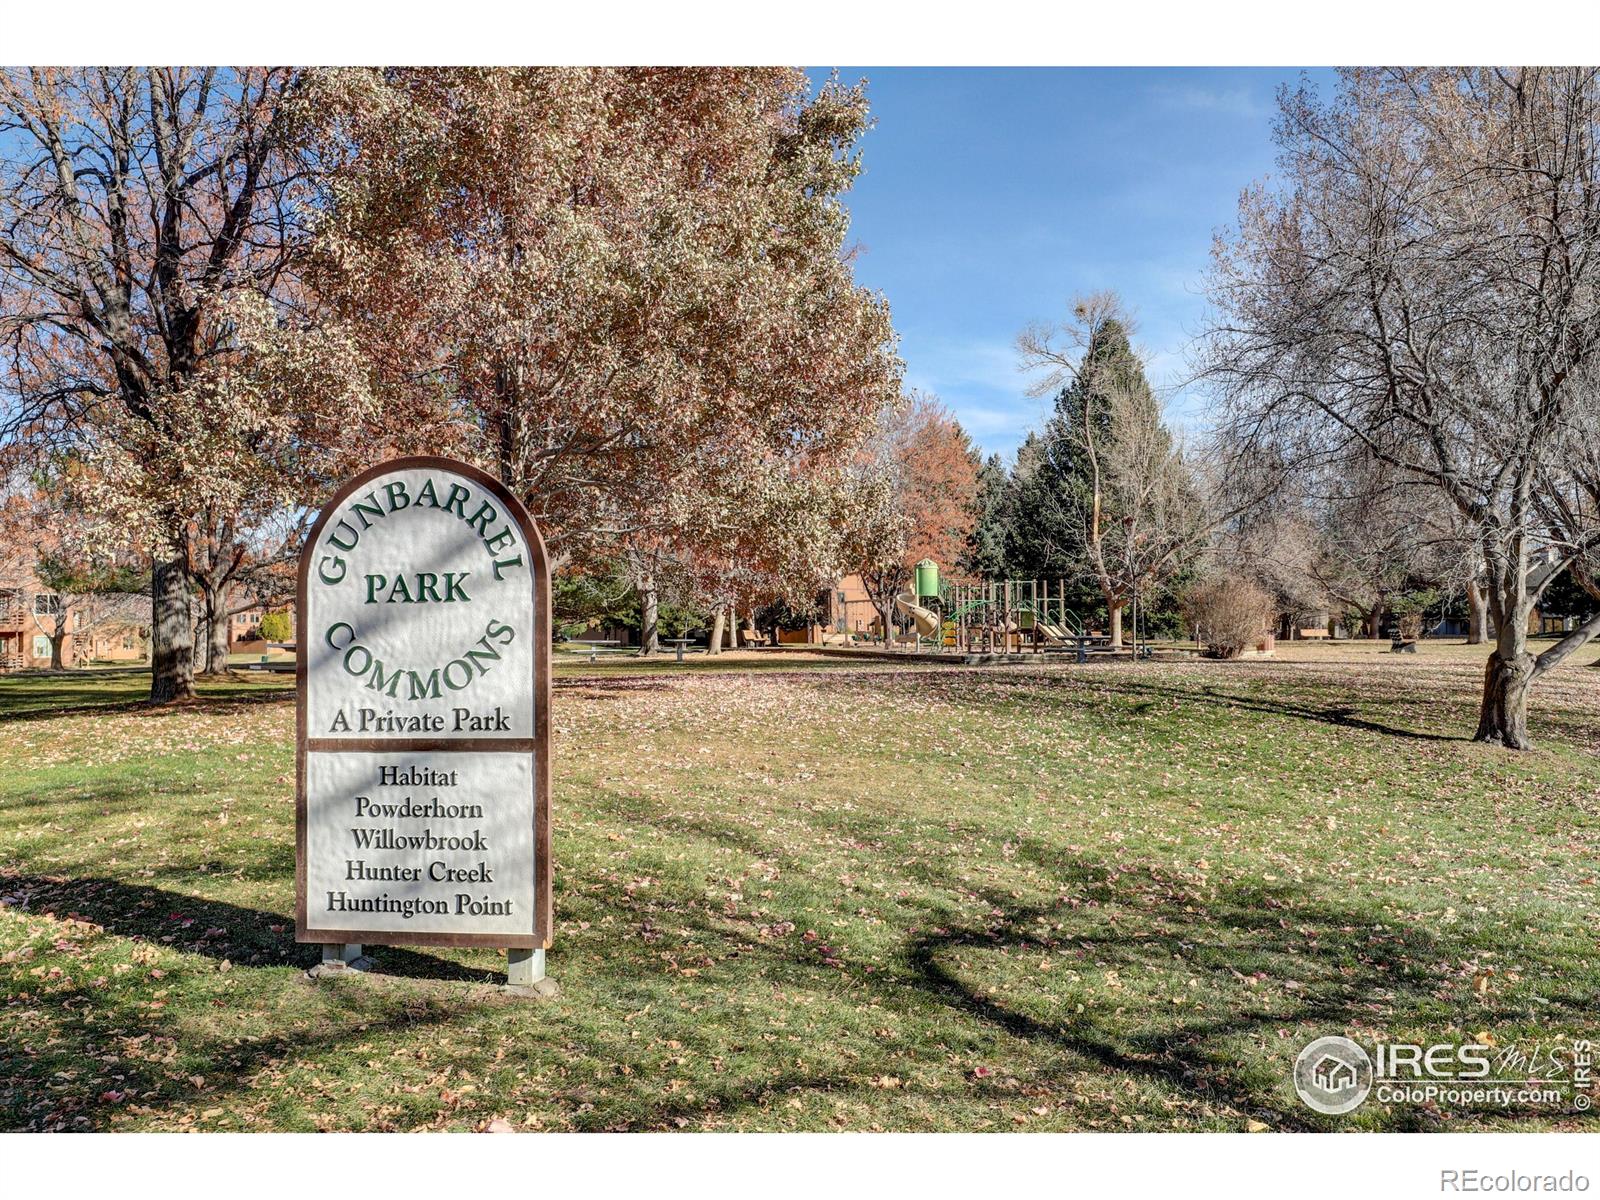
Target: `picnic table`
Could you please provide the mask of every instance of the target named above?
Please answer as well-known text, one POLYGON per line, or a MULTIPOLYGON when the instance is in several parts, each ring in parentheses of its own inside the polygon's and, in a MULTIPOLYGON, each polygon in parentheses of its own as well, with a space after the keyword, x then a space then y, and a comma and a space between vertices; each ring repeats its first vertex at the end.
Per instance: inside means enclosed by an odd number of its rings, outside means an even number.
POLYGON ((589 651, 589 659, 591 663, 596 661, 597 654, 603 650, 608 651, 612 648, 620 646, 621 642, 617 640, 603 640, 573 639, 567 644, 587 647, 589 651))
POLYGON ((1110 645, 1109 636, 1101 634, 1086 634, 1070 634, 1063 640, 1074 645, 1076 662, 1080 663, 1086 663, 1090 646, 1109 649, 1110 645))
POLYGON ((680 663, 684 661, 684 649, 694 639, 686 638, 660 638, 659 641, 669 645, 674 646, 676 653, 676 661, 680 663))

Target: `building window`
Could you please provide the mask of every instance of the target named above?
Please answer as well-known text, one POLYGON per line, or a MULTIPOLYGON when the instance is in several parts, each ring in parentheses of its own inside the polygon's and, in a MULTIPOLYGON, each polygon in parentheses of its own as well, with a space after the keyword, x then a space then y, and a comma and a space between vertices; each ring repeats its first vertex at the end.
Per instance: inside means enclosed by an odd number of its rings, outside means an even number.
POLYGON ((34 615, 49 616, 59 615, 62 610, 62 600, 60 596, 55 594, 35 594, 34 599, 34 615))
POLYGON ((135 640, 134 636, 131 632, 123 635, 121 646, 124 651, 131 651, 135 649, 135 640))
POLYGON ((42 660, 51 658, 51 643, 49 638, 43 635, 35 635, 33 641, 33 658, 42 660))

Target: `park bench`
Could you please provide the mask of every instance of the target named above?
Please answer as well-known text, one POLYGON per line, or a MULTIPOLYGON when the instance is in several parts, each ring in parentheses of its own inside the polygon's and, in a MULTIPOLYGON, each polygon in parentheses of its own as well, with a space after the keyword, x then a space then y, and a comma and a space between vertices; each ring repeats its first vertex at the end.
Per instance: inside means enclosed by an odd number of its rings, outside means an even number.
POLYGON ((1315 628, 1300 628, 1298 632, 1301 639, 1325 639, 1329 637, 1328 630, 1324 627, 1317 627, 1315 628))
POLYGON ((269 654, 261 654, 257 662, 250 662, 242 664, 243 668, 248 671, 257 671, 279 673, 288 673, 297 671, 297 662, 293 659, 273 659, 269 654))

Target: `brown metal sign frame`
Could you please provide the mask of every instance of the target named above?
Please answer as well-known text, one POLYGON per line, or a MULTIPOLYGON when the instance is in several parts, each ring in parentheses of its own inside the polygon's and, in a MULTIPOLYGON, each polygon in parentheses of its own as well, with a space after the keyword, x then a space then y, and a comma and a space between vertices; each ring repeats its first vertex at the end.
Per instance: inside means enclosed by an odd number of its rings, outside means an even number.
POLYGON ((299 626, 296 639, 297 718, 296 723, 296 938, 297 942, 464 946, 545 950, 552 946, 553 918, 550 836, 549 712, 551 697, 551 589, 547 550, 537 526, 518 499, 498 479, 469 464, 437 456, 407 456, 384 461, 346 482, 323 508, 300 554, 296 595, 299 626), (532 667, 533 733, 532 738, 310 738, 306 735, 308 667, 305 623, 308 571, 324 525, 349 496, 386 474, 414 469, 447 471, 469 479, 497 499, 522 531, 530 553, 534 615, 532 667), (502 934, 442 933, 310 928, 307 919, 306 870, 307 829, 306 752, 445 751, 531 753, 533 757, 534 817, 535 917, 532 939, 502 934))

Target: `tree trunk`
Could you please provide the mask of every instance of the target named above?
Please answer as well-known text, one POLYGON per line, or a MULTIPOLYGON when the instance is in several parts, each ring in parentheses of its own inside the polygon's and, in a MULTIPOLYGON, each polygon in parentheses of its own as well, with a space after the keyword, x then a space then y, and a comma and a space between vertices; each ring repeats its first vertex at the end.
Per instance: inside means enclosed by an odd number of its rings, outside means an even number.
POLYGON ((642 622, 641 626, 639 656, 648 656, 657 653, 659 649, 658 632, 659 609, 657 589, 652 578, 640 587, 642 622))
POLYGON ((1496 630, 1495 648, 1486 663, 1479 724, 1473 740, 1520 750, 1529 749, 1526 713, 1528 692, 1535 673, 1535 658, 1527 649, 1527 620, 1533 604, 1527 589, 1527 554, 1519 543, 1514 553, 1490 558, 1489 586, 1494 589, 1489 599, 1496 630))
POLYGON ((1111 648, 1119 648, 1123 645, 1122 624, 1123 603, 1115 601, 1108 597, 1107 602, 1110 643, 1111 648))
MULTIPOLYGON (((202 600, 198 608, 193 614, 191 631, 192 665, 193 673, 197 676, 204 673, 206 649, 209 642, 209 620, 202 600)), ((193 582, 191 575, 191 587, 193 582)))
POLYGON ((208 666, 208 673, 221 675, 226 674, 229 668, 228 660, 230 651, 229 636, 229 618, 225 612, 218 618, 214 618, 211 630, 210 659, 208 666))
POLYGON ((882 626, 884 646, 889 649, 894 643, 893 601, 888 600, 881 602, 874 602, 882 626))
POLYGON ((1527 697, 1535 660, 1524 648, 1508 653, 1505 648, 1507 640, 1523 641, 1523 638, 1508 639, 1501 637, 1486 666, 1479 725, 1473 740, 1505 746, 1510 749, 1525 750, 1532 747, 1527 732, 1527 697))
POLYGON ((193 635, 190 613, 190 585, 186 554, 181 547, 173 557, 153 563, 151 644, 152 676, 150 703, 163 704, 192 699, 194 695, 193 635))
POLYGON ((706 652, 710 655, 721 654, 726 622, 726 607, 718 604, 713 611, 713 621, 706 652))
POLYGON ((1473 578, 1467 585, 1467 594, 1469 609, 1469 627, 1467 637, 1467 645, 1478 645, 1486 643, 1488 639, 1488 597, 1485 589, 1473 578))
POLYGON ((57 618, 55 631, 50 635, 51 655, 51 670, 64 670, 63 651, 67 633, 65 615, 57 618))
POLYGON ((1368 638, 1376 639, 1381 638, 1382 622, 1385 611, 1384 605, 1379 601, 1370 609, 1366 617, 1366 634, 1368 638))
POLYGON ((225 674, 227 669, 227 619, 224 592, 210 585, 203 576, 197 574, 191 577, 199 595, 199 613, 195 630, 195 657, 197 674, 204 676, 216 676, 225 674), (222 640, 222 646, 219 654, 217 644, 219 633, 222 640))
POLYGON ((228 669, 229 645, 229 615, 227 611, 227 589, 211 589, 204 596, 207 609, 206 624, 208 638, 205 657, 204 674, 210 676, 226 676, 228 669))
POLYGON ((197 677, 205 674, 207 665, 207 650, 210 640, 209 602, 205 592, 193 575, 191 575, 191 589, 199 592, 198 601, 193 607, 194 611, 192 626, 193 669, 197 677))

